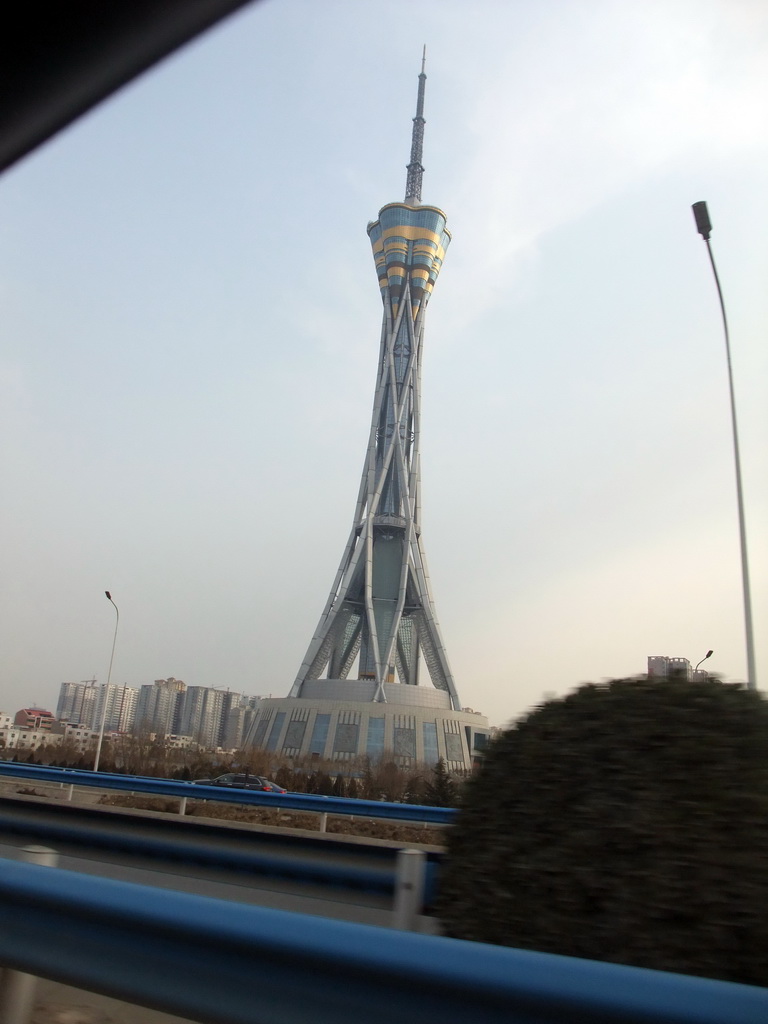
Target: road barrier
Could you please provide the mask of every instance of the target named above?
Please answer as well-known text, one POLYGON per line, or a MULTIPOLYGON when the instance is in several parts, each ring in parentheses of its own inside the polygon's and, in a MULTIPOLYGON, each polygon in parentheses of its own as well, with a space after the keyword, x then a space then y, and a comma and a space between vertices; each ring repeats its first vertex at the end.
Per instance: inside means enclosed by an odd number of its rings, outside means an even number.
MULTIPOLYGON (((4 972, 0 972, 0 1023, 5 1024, 27 1024, 33 1012, 37 979, 35 975, 6 968, 4 972)), ((58 862, 58 854, 52 849, 41 846, 26 846, 20 852, 20 857, 23 862, 55 868, 58 862)))
POLYGON ((441 855, 435 850, 399 850, 392 846, 357 844, 351 846, 343 840, 327 842, 305 835, 286 835, 275 847, 275 837, 202 824, 193 825, 167 818, 143 823, 139 829, 135 818, 112 812, 107 815, 92 808, 74 810, 66 805, 26 805, 13 799, 0 802, 0 833, 7 838, 18 837, 71 851, 81 849, 150 860, 167 868, 209 868, 229 874, 240 874, 250 884, 258 885, 260 879, 315 887, 331 893, 342 892, 392 900, 399 929, 416 929, 418 915, 428 913, 435 896, 441 855))
POLYGON ((51 802, 35 803, 6 798, 0 802, 0 835, 57 846, 71 853, 84 848, 91 854, 97 850, 112 856, 146 859, 167 869, 200 868, 241 875, 246 882, 258 886, 261 879, 318 887, 328 893, 342 892, 391 901, 397 910, 398 928, 417 928, 416 916, 427 913, 435 898, 442 855, 436 849, 420 849, 403 858, 395 844, 350 842, 344 837, 326 839, 311 833, 284 833, 225 828, 198 821, 181 821, 166 816, 138 821, 133 815, 51 802))
POLYGON ((81 875, 60 869, 0 861, 0 962, 3 966, 197 1021, 224 1024, 336 1024, 361 1019, 368 1024, 424 1024, 425 1020, 449 1024, 657 1024, 764 1024, 768 1017, 768 989, 377 928, 237 904, 81 875))
POLYGON ((186 808, 186 800, 195 799, 291 809, 295 811, 309 811, 321 814, 333 814, 416 822, 432 825, 448 825, 455 819, 455 809, 294 793, 282 794, 195 784, 188 782, 39 766, 3 761, 0 765, 0 776, 8 776, 30 781, 52 782, 66 787, 83 786, 151 795, 177 797, 186 808))

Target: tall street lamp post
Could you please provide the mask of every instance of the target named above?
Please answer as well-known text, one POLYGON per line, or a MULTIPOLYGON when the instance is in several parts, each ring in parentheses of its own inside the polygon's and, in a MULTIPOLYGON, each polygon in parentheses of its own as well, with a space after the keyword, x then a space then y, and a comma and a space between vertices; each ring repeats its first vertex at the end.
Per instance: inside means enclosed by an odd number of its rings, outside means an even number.
POLYGON ((700 201, 692 205, 697 229, 705 241, 717 289, 722 317, 726 350, 735 470, 740 542, 747 663, 747 685, 749 689, 757 689, 757 683, 747 548, 740 454, 728 325, 722 291, 709 239, 712 228, 708 213, 706 202, 700 201))
POLYGON ((106 687, 102 704, 99 733, 93 769, 94 773, 98 771, 104 735, 105 727, 107 704, 109 697, 112 670, 117 636, 119 624, 119 609, 113 600, 109 591, 105 591, 105 595, 115 608, 116 618, 113 640, 106 687))

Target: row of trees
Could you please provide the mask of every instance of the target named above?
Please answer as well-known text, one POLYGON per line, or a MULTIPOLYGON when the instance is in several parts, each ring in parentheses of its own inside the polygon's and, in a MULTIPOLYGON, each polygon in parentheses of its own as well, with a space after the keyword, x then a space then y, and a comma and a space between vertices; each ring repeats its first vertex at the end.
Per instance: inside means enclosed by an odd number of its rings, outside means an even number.
POLYGON ((283 765, 275 772, 274 781, 291 791, 374 800, 382 800, 445 807, 455 806, 458 801, 463 780, 453 776, 441 758, 431 769, 424 765, 405 769, 391 761, 383 760, 377 763, 363 757, 359 768, 348 774, 338 773, 338 765, 323 769, 309 769, 305 766, 283 765))

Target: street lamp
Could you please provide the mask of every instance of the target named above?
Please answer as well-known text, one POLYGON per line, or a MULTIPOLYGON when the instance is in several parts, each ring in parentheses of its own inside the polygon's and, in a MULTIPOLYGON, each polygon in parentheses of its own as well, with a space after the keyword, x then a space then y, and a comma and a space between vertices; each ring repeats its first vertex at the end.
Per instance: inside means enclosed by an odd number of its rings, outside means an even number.
POLYGON ((109 591, 105 591, 105 595, 115 609, 116 613, 116 620, 106 688, 102 705, 99 734, 95 756, 93 771, 98 771, 104 735, 107 705, 110 684, 117 636, 119 624, 119 609, 113 600, 109 591))
POLYGON ((704 657, 697 663, 694 669, 694 675, 699 670, 699 665, 712 656, 714 650, 708 650, 704 657))
POLYGON ((712 228, 708 213, 706 202, 700 201, 692 205, 697 229, 705 241, 717 289, 723 322, 727 362, 737 498, 741 559, 747 662, 747 688, 756 690, 757 684, 747 548, 741 468, 729 334, 723 295, 709 239, 712 228))

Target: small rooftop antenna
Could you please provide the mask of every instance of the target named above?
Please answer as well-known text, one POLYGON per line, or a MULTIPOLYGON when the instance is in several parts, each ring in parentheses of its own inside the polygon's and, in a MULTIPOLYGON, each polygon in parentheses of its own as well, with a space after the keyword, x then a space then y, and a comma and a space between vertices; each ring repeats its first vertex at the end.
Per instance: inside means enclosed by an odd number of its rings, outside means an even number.
POLYGON ((422 156, 425 120, 423 116, 426 75, 425 71, 426 51, 426 45, 424 45, 419 80, 416 115, 413 120, 412 142, 411 146, 410 161, 407 167, 407 174, 405 202, 414 205, 419 205, 421 201, 422 181, 424 170, 422 163, 422 156))

